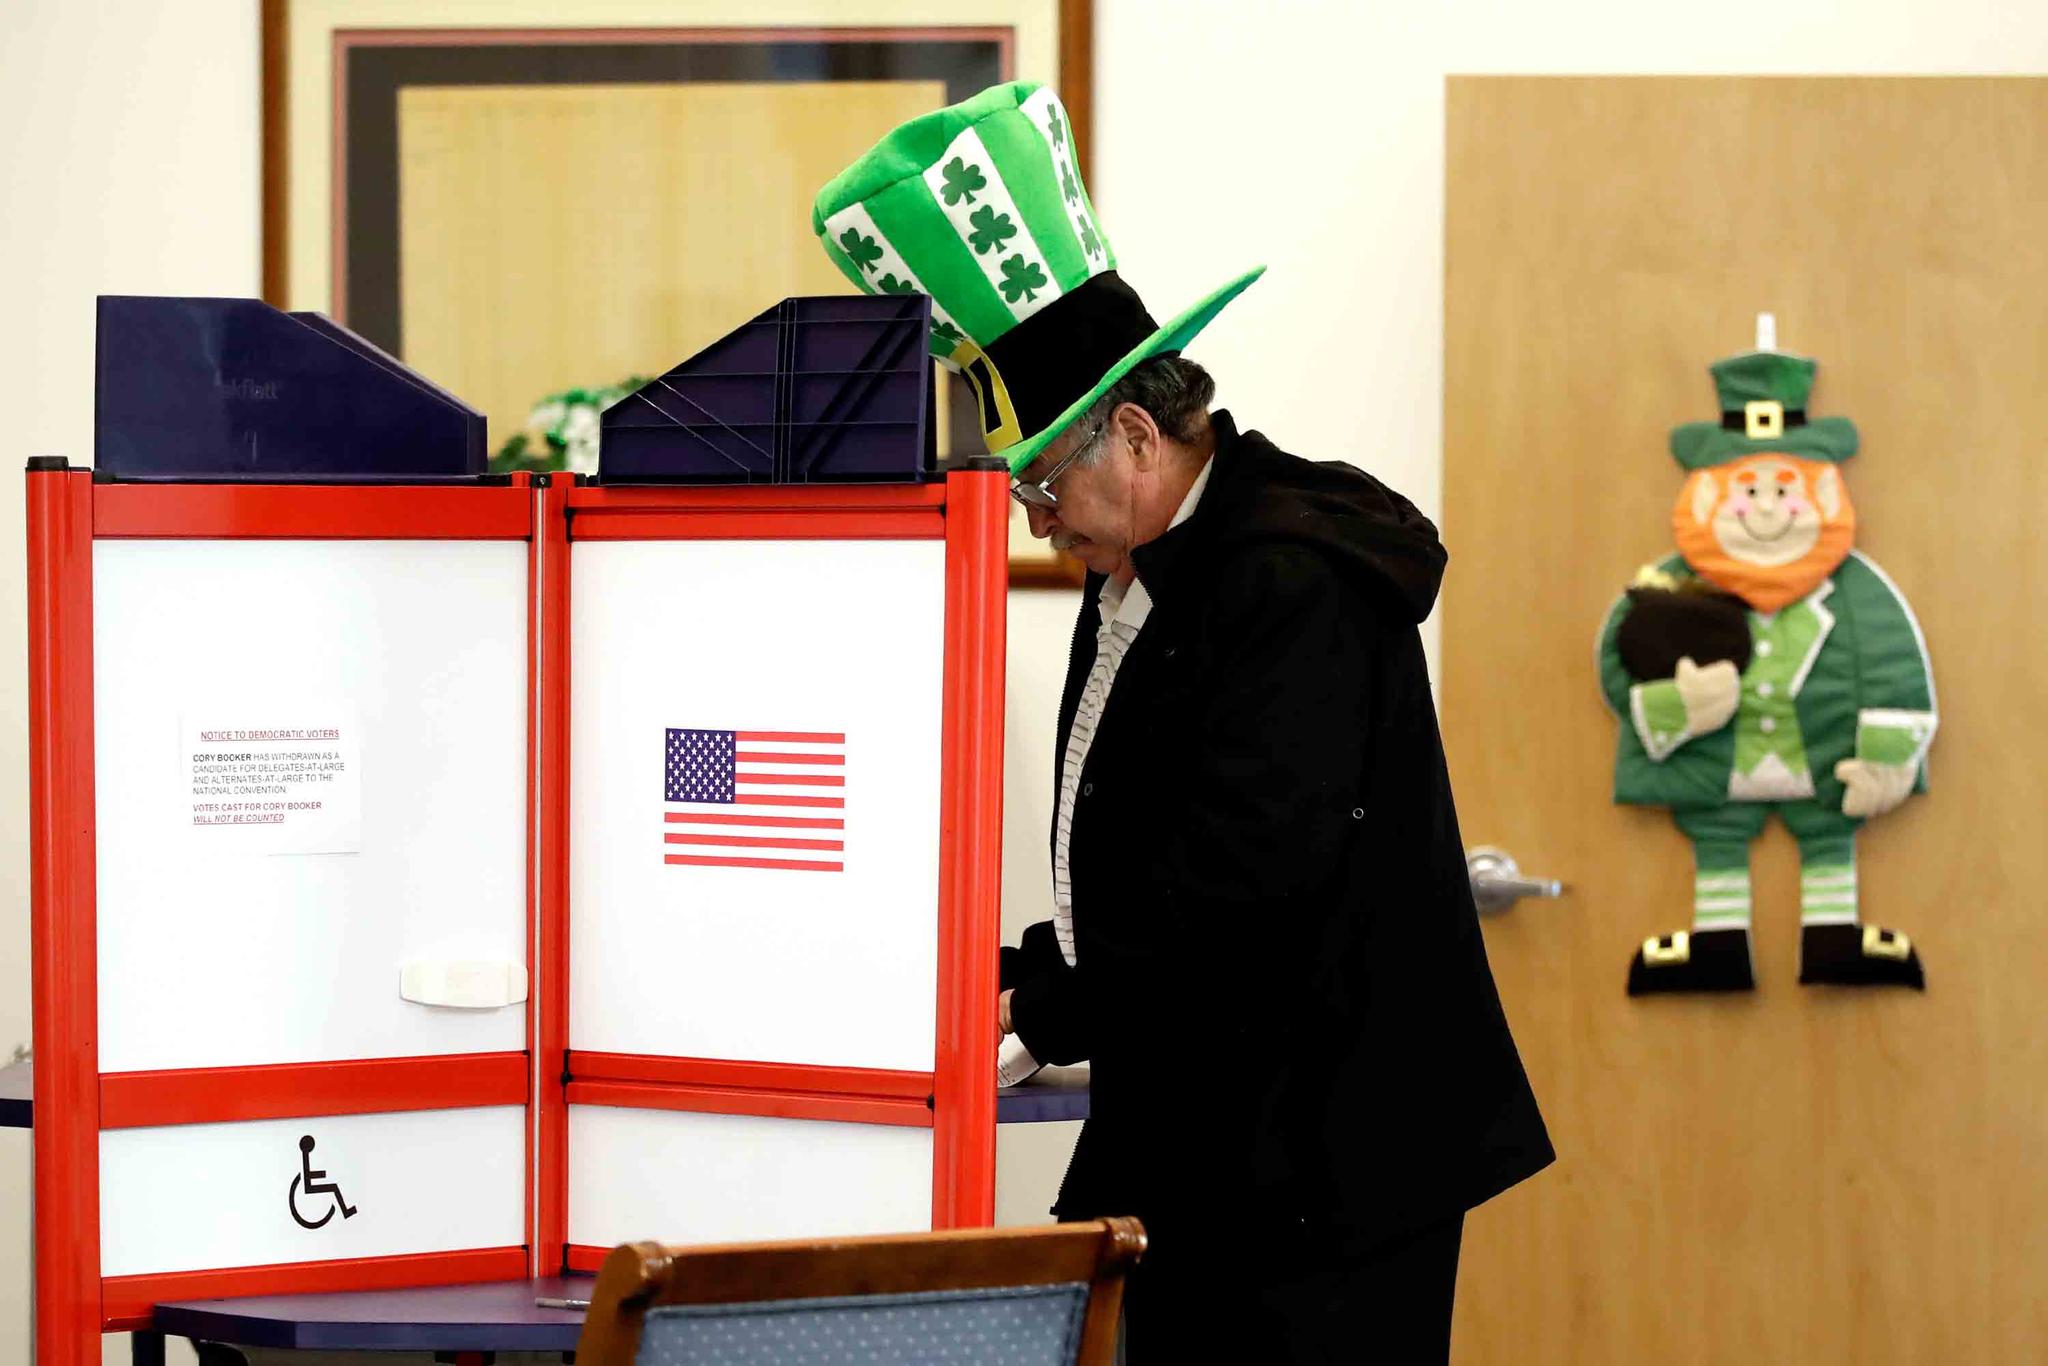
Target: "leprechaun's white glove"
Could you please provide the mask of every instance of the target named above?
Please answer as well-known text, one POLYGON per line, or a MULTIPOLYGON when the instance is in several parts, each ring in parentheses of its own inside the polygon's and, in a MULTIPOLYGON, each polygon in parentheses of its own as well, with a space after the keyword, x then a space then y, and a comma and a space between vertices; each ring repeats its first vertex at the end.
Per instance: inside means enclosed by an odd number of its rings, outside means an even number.
POLYGON ((1866 819, 1893 811, 1911 793, 1917 774, 1917 764, 1884 764, 1854 758, 1842 760, 1835 765, 1834 775, 1846 787, 1841 808, 1846 817, 1866 819))
POLYGON ((1630 713, 1645 754, 1653 762, 1662 762, 1686 742, 1725 727, 1739 703, 1740 676, 1732 661, 1721 660, 1700 668, 1689 656, 1678 660, 1675 677, 1636 684, 1630 692, 1630 713))
POLYGON ((1677 662, 1674 683, 1685 708, 1687 732, 1694 737, 1712 733, 1728 723, 1737 709, 1740 695, 1740 676, 1732 660, 1722 660, 1698 667, 1690 657, 1683 657, 1677 662))

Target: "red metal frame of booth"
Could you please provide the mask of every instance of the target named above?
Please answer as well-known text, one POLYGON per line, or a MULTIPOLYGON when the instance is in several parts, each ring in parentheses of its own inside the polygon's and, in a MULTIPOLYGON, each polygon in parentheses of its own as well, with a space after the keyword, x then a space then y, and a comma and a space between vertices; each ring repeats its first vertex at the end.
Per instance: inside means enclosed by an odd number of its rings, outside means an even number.
POLYGON ((567 1113, 565 1096, 568 1031, 567 955, 569 686, 567 622, 569 574, 567 483, 554 483, 541 491, 542 522, 535 540, 536 567, 533 588, 537 734, 531 753, 537 766, 535 782, 536 882, 539 898, 532 985, 535 1103, 530 1162, 532 1184, 530 1242, 534 1252, 534 1274, 551 1274, 562 1265, 567 1193, 566 1155, 567 1113))
MULTIPOLYGON (((954 471, 941 485, 573 489, 568 496, 570 541, 867 539, 942 540, 946 564, 936 1050, 932 1072, 602 1053, 564 1049, 563 1086, 542 1096, 543 1170, 563 1184, 560 1203, 543 1203, 541 1248, 561 1248, 564 1270, 594 1272, 610 1249, 566 1242, 566 1106, 587 1104, 930 1127, 933 1131, 933 1227, 986 1226, 993 1221, 995 1112, 996 958, 991 950, 999 934, 1003 677, 1007 597, 1007 480, 1000 469, 954 471)), ((553 932, 545 973, 566 993, 570 909, 562 886, 542 917, 553 932)), ((568 669, 547 673, 559 691, 542 713, 569 716, 568 669)), ((567 827, 568 795, 544 792, 561 830, 567 827)), ((567 1019, 566 998, 554 1018, 567 1019)))
MULTIPOLYGON (((92 543, 108 539, 381 539, 534 540, 539 508, 530 475, 514 475, 507 486, 97 485, 88 470, 33 470, 26 476, 29 605, 33 1016, 36 1045, 34 1149, 37 1357, 42 1366, 94 1366, 102 1331, 148 1327, 153 1303, 176 1298, 444 1284, 531 1274, 533 1211, 527 1210, 528 1245, 103 1278, 100 1271, 99 1142, 104 1129, 340 1113, 391 1112, 491 1104, 533 1105, 527 1051, 99 1074, 97 1045, 92 543)), ((532 877, 527 878, 528 941, 537 934, 538 911, 532 877)))
POLYGON ((41 1366, 93 1366, 101 1331, 147 1327, 152 1304, 169 1299, 445 1284, 594 1268, 606 1250, 567 1245, 567 1105, 587 1103, 910 1125, 933 1129, 933 1226, 987 1226, 994 1216, 996 943, 999 919, 1007 508, 1001 469, 955 470, 941 485, 606 490, 514 475, 509 486, 95 485, 88 470, 32 469, 27 477, 35 1131, 37 1356, 41 1366), (97 1065, 92 542, 109 539, 518 539, 529 543, 528 956, 527 1052, 100 1074, 97 1065), (568 1046, 569 588, 571 539, 931 539, 946 543, 936 1054, 931 1073, 571 1052, 568 1046), (100 1273, 99 1134, 106 1128, 519 1103, 528 1107, 525 1246, 103 1278, 100 1273))

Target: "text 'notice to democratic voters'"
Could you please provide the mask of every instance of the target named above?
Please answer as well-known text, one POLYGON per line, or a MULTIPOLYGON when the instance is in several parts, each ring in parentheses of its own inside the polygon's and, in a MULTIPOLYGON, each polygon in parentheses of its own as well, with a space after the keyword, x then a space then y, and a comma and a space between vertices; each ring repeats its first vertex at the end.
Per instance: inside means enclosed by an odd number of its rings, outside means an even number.
POLYGON ((359 852, 361 819, 360 727, 354 718, 329 714, 304 717, 185 718, 181 725, 181 807, 194 833, 223 850, 258 854, 359 852))

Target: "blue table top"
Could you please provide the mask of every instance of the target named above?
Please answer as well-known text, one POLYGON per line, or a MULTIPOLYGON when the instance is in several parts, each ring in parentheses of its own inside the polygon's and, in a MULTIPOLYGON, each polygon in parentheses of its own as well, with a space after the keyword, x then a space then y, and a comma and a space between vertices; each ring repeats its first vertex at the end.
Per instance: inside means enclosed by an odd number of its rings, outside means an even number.
POLYGON ((1086 1119, 1089 1112, 1089 1069, 1085 1066, 1044 1068, 1023 1085, 998 1089, 997 1118, 999 1123, 1037 1122, 1086 1119))
POLYGON ((155 1307, 153 1327, 159 1332, 240 1346, 292 1349, 442 1351, 574 1351, 581 1331, 584 1311, 539 1308, 535 1301, 540 1296, 589 1300, 595 1277, 574 1276, 385 1291, 266 1296, 160 1303, 155 1307))
MULTIPOLYGON (((996 1114, 999 1123, 1032 1122, 1086 1119, 1088 1112, 1088 1068, 1082 1067, 1045 1068, 1023 1086, 999 1089, 996 1114)), ((31 1062, 23 1061, 0 1067, 0 1127, 30 1128, 32 1124, 33 1089, 31 1062)))

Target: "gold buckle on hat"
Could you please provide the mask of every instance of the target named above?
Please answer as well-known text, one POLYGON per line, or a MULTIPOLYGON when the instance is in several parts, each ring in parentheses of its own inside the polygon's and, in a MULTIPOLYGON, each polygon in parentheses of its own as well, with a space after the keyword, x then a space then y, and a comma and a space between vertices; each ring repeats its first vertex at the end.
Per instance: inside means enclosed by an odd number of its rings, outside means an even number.
POLYGON ((1874 925, 1865 925, 1863 935, 1863 952, 1865 956, 1900 961, 1907 960, 1911 952, 1911 942, 1906 934, 1894 931, 1888 931, 1874 925))
POLYGON ((1690 934, 1686 931, 1679 931, 1670 936, 1670 945, 1666 947, 1659 936, 1652 936, 1644 942, 1642 952, 1645 963, 1651 966, 1679 965, 1690 961, 1690 934))
POLYGON ((1744 407, 1746 436, 1750 439, 1766 439, 1781 436, 1784 428, 1784 410, 1781 402, 1774 400, 1758 400, 1747 402, 1744 407))
POLYGON ((975 394, 984 429, 986 449, 992 456, 1023 439, 1023 433, 1004 380, 984 351, 970 339, 963 338, 952 353, 951 361, 966 378, 975 394))

